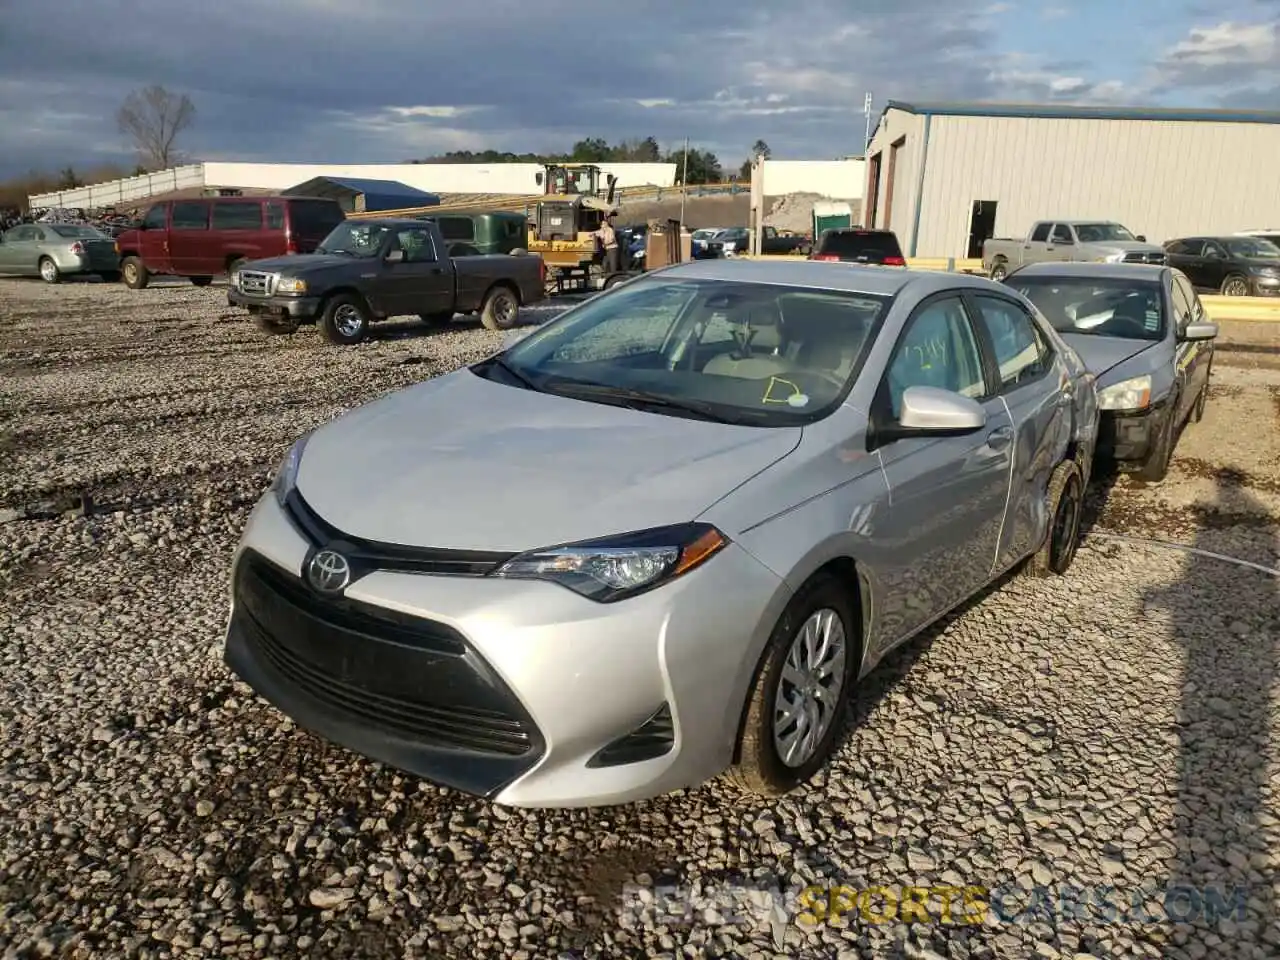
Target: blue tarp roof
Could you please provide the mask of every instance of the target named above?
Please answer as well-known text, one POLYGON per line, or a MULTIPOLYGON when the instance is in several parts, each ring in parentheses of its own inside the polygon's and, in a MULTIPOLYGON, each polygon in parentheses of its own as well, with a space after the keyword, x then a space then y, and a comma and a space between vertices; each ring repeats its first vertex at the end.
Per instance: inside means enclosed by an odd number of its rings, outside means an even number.
POLYGON ((286 194, 337 198, 347 212, 354 210, 356 197, 363 197, 363 210, 367 212, 438 205, 440 196, 408 186, 400 181, 372 179, 323 176, 314 178, 287 190, 286 194))

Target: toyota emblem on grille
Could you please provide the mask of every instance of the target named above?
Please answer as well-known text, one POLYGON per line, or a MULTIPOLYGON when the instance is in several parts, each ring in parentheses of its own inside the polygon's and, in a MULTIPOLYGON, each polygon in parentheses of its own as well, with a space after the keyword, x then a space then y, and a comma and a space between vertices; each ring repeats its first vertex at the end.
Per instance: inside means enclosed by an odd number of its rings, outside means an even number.
POLYGON ((351 568, 347 558, 332 550, 326 549, 320 551, 313 556, 307 568, 307 578, 312 587, 321 593, 332 594, 340 592, 351 582, 351 568))

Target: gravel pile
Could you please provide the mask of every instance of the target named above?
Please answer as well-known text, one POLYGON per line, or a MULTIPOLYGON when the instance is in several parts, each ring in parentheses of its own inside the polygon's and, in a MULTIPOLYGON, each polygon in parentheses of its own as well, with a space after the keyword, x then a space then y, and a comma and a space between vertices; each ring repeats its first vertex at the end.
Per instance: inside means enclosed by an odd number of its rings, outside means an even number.
MULTIPOLYGON (((353 349, 328 346, 312 328, 288 338, 264 338, 213 289, 166 285, 138 292, 95 285, 0 282, 0 511, 0 863, 0 945, 10 957, 840 957, 1275 957, 1280 950, 1272 888, 1280 862, 1276 785, 1277 583, 1263 575, 1191 556, 1090 537, 1070 577, 1048 582, 1013 580, 898 653, 866 684, 837 761, 820 783, 771 805, 745 803, 720 783, 627 808, 551 813, 501 810, 403 777, 305 734, 231 678, 220 660, 229 557, 248 511, 295 436, 355 404, 487 355, 501 339, 470 324, 430 333, 407 321, 380 327, 381 338, 353 349), (903 885, 998 888, 1004 911, 974 925, 938 922, 940 894, 929 902, 935 923, 874 923, 854 912, 805 924, 821 900, 795 898, 805 886, 901 889, 903 885), (1209 921, 1167 886, 1216 884, 1231 916, 1209 921), (1092 899, 1095 886, 1111 886, 1115 920, 1092 899), (1072 907, 1071 892, 1088 887, 1085 905, 1072 907)), ((1182 518, 1187 543, 1212 534, 1213 548, 1276 557, 1277 520, 1264 498, 1278 468, 1245 464, 1267 437, 1226 429, 1235 402, 1256 412, 1271 395, 1227 358, 1214 366, 1231 398, 1184 437, 1192 464, 1157 492, 1123 481, 1108 488, 1100 525, 1159 537, 1168 515, 1182 518)))

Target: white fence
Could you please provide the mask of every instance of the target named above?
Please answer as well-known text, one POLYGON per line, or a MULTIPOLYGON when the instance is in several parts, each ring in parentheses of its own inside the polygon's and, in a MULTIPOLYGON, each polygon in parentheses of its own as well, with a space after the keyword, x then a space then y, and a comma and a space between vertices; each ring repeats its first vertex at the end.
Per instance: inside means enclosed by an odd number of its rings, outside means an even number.
POLYGON ((167 169, 154 173, 84 187, 28 196, 29 208, 74 208, 93 209, 143 200, 152 196, 177 190, 201 187, 206 183, 202 164, 194 164, 167 169))

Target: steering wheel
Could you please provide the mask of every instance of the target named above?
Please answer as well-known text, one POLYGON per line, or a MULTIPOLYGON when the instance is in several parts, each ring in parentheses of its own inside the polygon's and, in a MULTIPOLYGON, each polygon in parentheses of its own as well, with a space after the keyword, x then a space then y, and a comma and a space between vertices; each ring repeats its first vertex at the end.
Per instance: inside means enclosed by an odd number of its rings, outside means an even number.
POLYGON ((1108 333, 1118 336, 1124 336, 1128 333, 1132 333, 1138 336, 1144 336, 1147 332, 1146 324, 1141 320, 1125 314, 1115 314, 1100 326, 1108 333))

